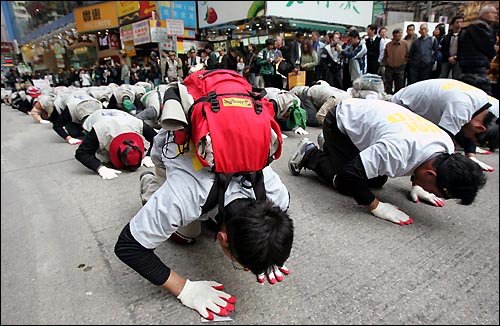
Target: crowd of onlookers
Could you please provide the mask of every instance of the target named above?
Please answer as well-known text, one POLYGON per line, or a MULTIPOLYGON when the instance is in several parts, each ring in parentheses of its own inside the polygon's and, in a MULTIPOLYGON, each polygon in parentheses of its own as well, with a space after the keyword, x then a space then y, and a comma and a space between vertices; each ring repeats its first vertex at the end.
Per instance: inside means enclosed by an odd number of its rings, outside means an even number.
POLYGON ((316 31, 312 32, 310 39, 302 33, 296 33, 294 40, 285 45, 281 37, 267 39, 262 48, 252 44, 245 46, 214 49, 210 43, 201 49, 190 48, 181 59, 175 51, 152 51, 148 58, 120 59, 120 62, 108 61, 104 64, 87 67, 61 69, 55 74, 30 73, 20 76, 14 68, 2 75, 2 84, 13 89, 22 81, 32 83, 32 79, 47 79, 51 86, 74 86, 83 87, 116 84, 134 84, 140 81, 150 82, 156 86, 161 83, 181 80, 193 70, 222 68, 234 70, 245 77, 254 88, 274 87, 289 90, 288 77, 289 72, 305 71, 305 86, 310 86, 320 79, 337 88, 347 90, 355 79, 367 73, 380 75, 384 81, 386 94, 393 94, 405 86, 423 80, 434 78, 448 78, 459 79, 484 90, 489 94, 498 97, 498 24, 497 9, 490 5, 482 7, 478 20, 472 22, 467 28, 463 28, 464 17, 459 15, 452 18, 446 34, 444 24, 438 24, 430 34, 427 23, 420 24, 418 32, 413 24, 407 25, 404 39, 402 29, 397 28, 392 31, 392 39, 387 34, 387 28, 369 25, 363 33, 351 27, 346 36, 337 31, 323 35, 316 31))

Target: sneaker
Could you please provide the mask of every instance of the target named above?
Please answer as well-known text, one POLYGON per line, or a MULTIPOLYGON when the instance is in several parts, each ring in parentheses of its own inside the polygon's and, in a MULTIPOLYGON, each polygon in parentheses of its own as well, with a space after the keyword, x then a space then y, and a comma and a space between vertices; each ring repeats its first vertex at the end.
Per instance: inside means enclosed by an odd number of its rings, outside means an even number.
POLYGON ((323 150, 324 142, 325 142, 323 132, 322 132, 318 135, 317 139, 318 145, 320 150, 323 150))
POLYGON ((299 175, 301 170, 303 167, 305 160, 306 154, 310 152, 311 149, 316 147, 313 142, 312 142, 307 138, 303 138, 298 144, 297 148, 290 158, 288 162, 288 166, 290 171, 292 175, 297 176, 299 175))

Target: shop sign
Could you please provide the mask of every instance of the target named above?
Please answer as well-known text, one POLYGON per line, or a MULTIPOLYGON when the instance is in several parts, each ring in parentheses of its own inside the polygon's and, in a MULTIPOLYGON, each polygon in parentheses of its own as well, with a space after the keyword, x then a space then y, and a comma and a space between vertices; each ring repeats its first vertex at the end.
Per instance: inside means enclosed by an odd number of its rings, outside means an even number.
POLYGON ((109 36, 109 43, 110 49, 116 49, 120 50, 121 49, 121 45, 120 36, 118 33, 110 33, 109 36))
POLYGON ((147 20, 142 20, 144 21, 137 22, 132 24, 133 28, 134 44, 137 45, 148 43, 152 42, 151 41, 150 33, 149 28, 149 21, 147 20))
POLYGON ((372 23, 373 7, 373 1, 266 1, 266 16, 279 16, 287 18, 301 19, 336 24, 342 24, 354 26, 366 26, 372 23))
MULTIPOLYGON (((199 27, 203 28, 211 26, 218 25, 233 21, 248 19, 264 15, 265 3, 270 3, 275 1, 242 1, 234 2, 236 5, 228 5, 228 2, 224 1, 197 1, 198 7, 198 17, 199 27)), ((278 1, 281 3, 288 3, 285 1, 278 1)), ((281 13, 275 16, 283 16, 281 13)), ((318 1, 314 1, 315 4, 318 1)))
POLYGON ((159 42, 159 47, 160 51, 163 50, 171 51, 175 50, 174 44, 173 40, 168 38, 168 39, 162 42, 159 42))
POLYGON ((14 51, 13 43, 11 42, 1 42, 1 53, 13 53, 14 51))
POLYGON ((134 39, 133 28, 132 24, 128 24, 130 25, 127 25, 120 27, 120 38, 123 42, 128 41, 133 41, 134 39))
POLYGON ((184 21, 176 19, 166 19, 167 34, 171 35, 182 36, 184 35, 184 21))
POLYGON ((135 56, 136 54, 135 46, 134 45, 134 41, 132 40, 128 41, 125 41, 123 42, 124 46, 124 50, 126 55, 129 57, 135 56))
POLYGON ((196 1, 158 1, 158 5, 159 15, 160 19, 170 19, 170 18, 183 20, 185 28, 191 28, 195 29, 197 27, 196 16, 196 1))
POLYGON ((162 20, 149 20, 150 28, 151 42, 161 42, 167 39, 167 34, 166 21, 162 20))
POLYGON ((74 9, 74 12, 76 27, 79 33, 102 30, 117 27, 119 26, 118 21, 117 10, 115 1, 111 1, 74 9))

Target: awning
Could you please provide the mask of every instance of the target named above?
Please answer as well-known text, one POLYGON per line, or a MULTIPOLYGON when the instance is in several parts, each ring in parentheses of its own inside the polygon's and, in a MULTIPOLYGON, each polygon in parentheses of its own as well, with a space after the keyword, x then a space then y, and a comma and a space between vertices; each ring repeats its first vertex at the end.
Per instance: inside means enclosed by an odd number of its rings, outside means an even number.
POLYGON ((294 27, 298 29, 304 29, 322 31, 338 31, 341 33, 345 33, 347 32, 347 28, 345 26, 330 24, 316 22, 312 22, 293 20, 289 20, 289 23, 290 27, 294 27))
POLYGON ((74 15, 75 14, 71 13, 53 22, 47 24, 39 28, 27 35, 18 40, 19 45, 24 45, 30 42, 37 42, 42 39, 46 39, 56 35, 62 31, 72 28, 76 27, 74 20, 74 15))

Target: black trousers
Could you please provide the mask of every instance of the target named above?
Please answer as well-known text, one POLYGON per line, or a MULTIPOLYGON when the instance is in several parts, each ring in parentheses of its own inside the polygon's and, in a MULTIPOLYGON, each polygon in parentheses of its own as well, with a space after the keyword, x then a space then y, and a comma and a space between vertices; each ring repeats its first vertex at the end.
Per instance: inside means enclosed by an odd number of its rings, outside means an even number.
MULTIPOLYGON (((324 142, 323 151, 315 147, 304 167, 313 171, 326 183, 333 187, 333 177, 343 171, 344 167, 354 159, 361 152, 353 143, 348 136, 341 132, 337 125, 335 114, 335 108, 326 115, 323 127, 324 142)), ((368 180, 369 187, 377 188, 382 187, 388 180, 388 176, 380 176, 368 180)))

